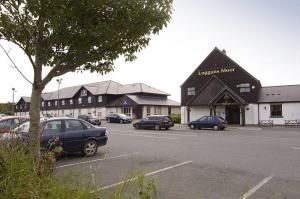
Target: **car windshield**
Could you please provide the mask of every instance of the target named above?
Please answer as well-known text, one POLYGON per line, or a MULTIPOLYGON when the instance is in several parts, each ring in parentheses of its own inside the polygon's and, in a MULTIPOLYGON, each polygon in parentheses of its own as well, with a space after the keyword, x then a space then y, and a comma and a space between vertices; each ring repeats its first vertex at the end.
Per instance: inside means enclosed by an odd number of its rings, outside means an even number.
POLYGON ((127 115, 123 114, 119 114, 120 117, 129 117, 127 115))
POLYGON ((29 121, 24 123, 18 127, 14 129, 14 132, 18 133, 21 132, 28 133, 29 131, 30 122, 29 121))

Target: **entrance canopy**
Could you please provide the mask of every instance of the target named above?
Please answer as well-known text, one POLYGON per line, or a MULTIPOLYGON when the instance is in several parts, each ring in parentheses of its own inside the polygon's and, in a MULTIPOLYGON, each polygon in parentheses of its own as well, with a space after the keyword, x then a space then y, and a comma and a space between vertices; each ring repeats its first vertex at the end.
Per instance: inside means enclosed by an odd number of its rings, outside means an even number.
POLYGON ((230 88, 227 86, 219 79, 215 76, 212 76, 212 77, 199 91, 188 103, 188 106, 196 106, 205 105, 209 106, 226 105, 245 105, 248 103, 243 99, 235 92, 230 88))

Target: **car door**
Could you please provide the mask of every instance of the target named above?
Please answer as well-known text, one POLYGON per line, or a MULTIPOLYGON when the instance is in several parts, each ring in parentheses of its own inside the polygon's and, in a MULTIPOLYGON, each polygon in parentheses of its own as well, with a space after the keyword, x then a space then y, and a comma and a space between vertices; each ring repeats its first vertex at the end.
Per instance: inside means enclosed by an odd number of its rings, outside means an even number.
POLYGON ((207 123, 208 121, 207 116, 203 116, 205 117, 201 117, 198 121, 197 123, 198 123, 197 127, 200 128, 207 128, 207 123))
POLYGON ((64 120, 64 129, 61 135, 61 139, 63 150, 67 152, 73 152, 80 151, 84 143, 86 134, 86 130, 82 124, 82 122, 78 120, 66 119, 68 120, 64 120))
POLYGON ((145 117, 147 118, 142 119, 140 123, 140 127, 145 128, 149 127, 149 117, 145 117))
POLYGON ((60 120, 50 120, 52 121, 47 121, 42 124, 43 129, 41 139, 41 145, 45 150, 49 150, 56 146, 60 146, 61 144, 61 139, 62 125, 62 121, 60 120))
POLYGON ((215 123, 215 118, 213 117, 208 117, 207 122, 207 128, 213 128, 213 127, 215 123))

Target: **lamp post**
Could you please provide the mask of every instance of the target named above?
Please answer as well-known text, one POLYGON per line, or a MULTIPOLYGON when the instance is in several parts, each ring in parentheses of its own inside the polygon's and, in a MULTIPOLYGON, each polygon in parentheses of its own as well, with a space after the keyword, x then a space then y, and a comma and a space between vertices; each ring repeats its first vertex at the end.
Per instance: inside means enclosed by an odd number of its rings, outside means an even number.
POLYGON ((58 91, 57 96, 57 100, 58 98, 57 103, 57 117, 59 117, 59 99, 60 101, 59 93, 60 85, 62 81, 61 77, 60 79, 56 79, 56 80, 58 83, 58 89, 57 93, 58 91))
POLYGON ((14 116, 14 95, 16 91, 15 88, 12 88, 12 113, 14 116))

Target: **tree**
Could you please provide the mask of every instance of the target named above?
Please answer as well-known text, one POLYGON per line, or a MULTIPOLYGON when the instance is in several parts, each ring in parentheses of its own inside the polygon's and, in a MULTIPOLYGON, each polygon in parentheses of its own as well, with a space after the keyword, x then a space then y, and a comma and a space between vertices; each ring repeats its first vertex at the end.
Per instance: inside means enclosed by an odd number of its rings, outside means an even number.
POLYGON ((125 57, 127 61, 132 61, 136 58, 135 53, 140 51, 149 44, 151 34, 156 34, 165 27, 166 27, 171 17, 173 0, 50 0, 0 0, 0 39, 6 40, 13 43, 23 50, 27 56, 32 66, 34 77, 32 81, 32 88, 30 112, 30 137, 29 141, 32 151, 38 159, 40 151, 40 107, 41 93, 45 87, 54 77, 79 70, 87 70, 91 72, 97 72, 102 74, 110 72, 114 67, 114 61, 121 56, 125 57), (50 72, 43 77, 42 72, 45 67, 51 68, 50 72))

